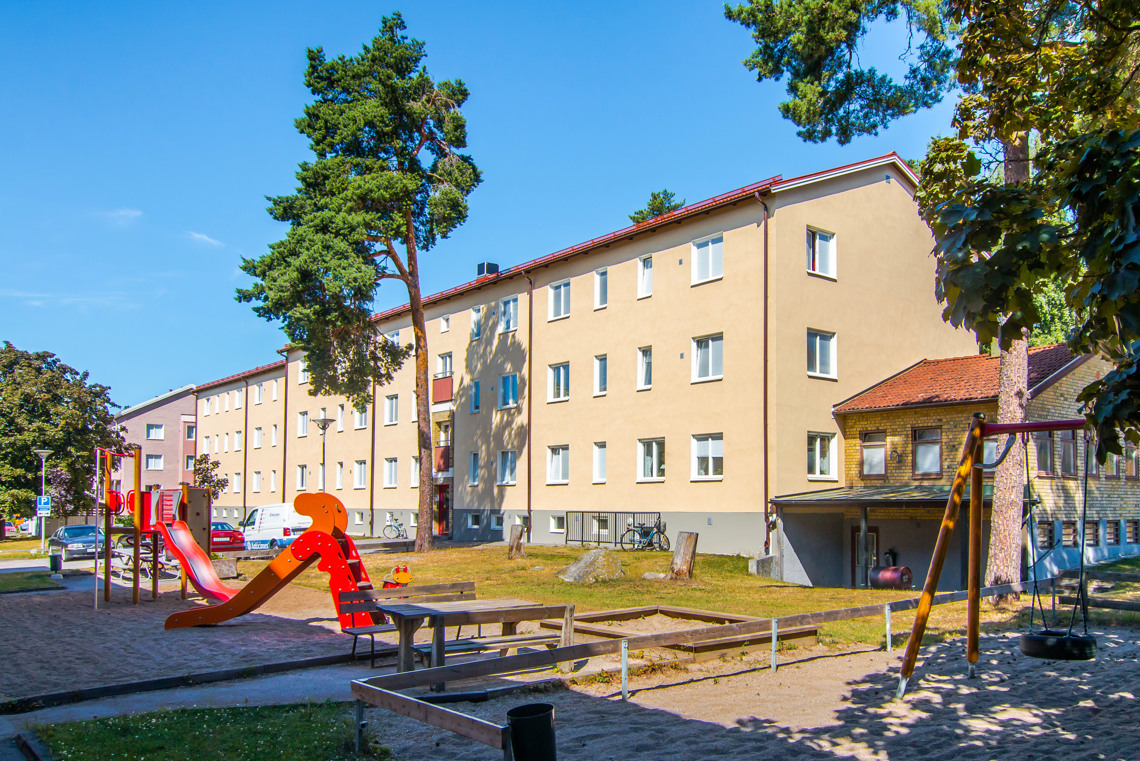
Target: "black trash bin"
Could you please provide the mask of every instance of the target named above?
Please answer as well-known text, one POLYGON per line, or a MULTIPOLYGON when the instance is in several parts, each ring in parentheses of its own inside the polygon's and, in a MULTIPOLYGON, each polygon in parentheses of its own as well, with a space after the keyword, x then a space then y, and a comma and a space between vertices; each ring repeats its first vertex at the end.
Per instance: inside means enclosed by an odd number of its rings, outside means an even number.
POLYGON ((48 556, 49 562, 49 568, 51 573, 56 574, 61 573, 62 569, 62 556, 59 554, 52 554, 48 556))
POLYGON ((556 761, 556 751, 554 721, 554 705, 540 703, 518 706, 507 711, 507 722, 510 729, 511 745, 515 761, 556 761))

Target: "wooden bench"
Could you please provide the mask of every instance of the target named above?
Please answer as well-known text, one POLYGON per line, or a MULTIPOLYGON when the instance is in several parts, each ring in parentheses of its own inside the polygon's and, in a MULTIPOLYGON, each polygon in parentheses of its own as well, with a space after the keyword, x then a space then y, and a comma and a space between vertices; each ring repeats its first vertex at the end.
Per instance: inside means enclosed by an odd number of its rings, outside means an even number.
MULTIPOLYGON (((370 625, 342 627, 342 632, 353 636, 352 653, 355 657, 358 639, 366 635, 370 640, 370 665, 374 668, 376 655, 375 634, 397 631, 395 625, 388 623, 384 615, 376 609, 376 602, 391 602, 397 600, 411 604, 418 603, 471 600, 476 598, 475 581, 363 590, 339 593, 337 600, 339 614, 369 613, 374 621, 379 620, 384 622, 370 625)), ((382 656, 396 653, 396 645, 381 651, 382 656)))

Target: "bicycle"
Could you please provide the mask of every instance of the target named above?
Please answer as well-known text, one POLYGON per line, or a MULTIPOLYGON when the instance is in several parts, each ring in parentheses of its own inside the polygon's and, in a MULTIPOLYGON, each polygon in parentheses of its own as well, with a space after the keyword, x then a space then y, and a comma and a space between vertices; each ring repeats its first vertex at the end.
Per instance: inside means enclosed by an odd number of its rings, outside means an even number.
POLYGON ((629 527, 621 536, 619 542, 622 549, 627 550, 655 549, 659 551, 666 551, 670 550, 670 543, 659 517, 653 526, 645 524, 635 524, 631 518, 626 522, 629 527))
POLYGON ((385 538, 390 539, 408 539, 408 535, 401 521, 397 518, 392 518, 390 522, 384 526, 382 533, 385 538))

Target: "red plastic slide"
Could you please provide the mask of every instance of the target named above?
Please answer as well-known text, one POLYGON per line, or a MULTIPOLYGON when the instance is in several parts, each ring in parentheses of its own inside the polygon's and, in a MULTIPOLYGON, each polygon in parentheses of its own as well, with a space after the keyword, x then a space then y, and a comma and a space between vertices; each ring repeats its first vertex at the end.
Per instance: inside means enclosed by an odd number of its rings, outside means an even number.
POLYGON ((237 594, 239 590, 225 586, 217 575, 209 558, 193 537, 186 523, 176 520, 169 525, 159 522, 154 525, 162 534, 169 550, 177 557, 185 571, 190 582, 198 593, 206 597, 224 602, 229 600, 237 594))

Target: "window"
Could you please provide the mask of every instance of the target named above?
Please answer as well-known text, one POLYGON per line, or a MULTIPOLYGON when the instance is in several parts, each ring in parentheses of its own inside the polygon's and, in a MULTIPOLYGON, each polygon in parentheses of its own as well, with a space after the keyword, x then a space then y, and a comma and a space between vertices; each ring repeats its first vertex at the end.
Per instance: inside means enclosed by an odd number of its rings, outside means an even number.
POLYGON ((353 479, 353 489, 364 489, 366 486, 366 460, 356 460, 354 464, 353 479))
POLYGON ((396 488, 397 484, 397 471, 398 465, 397 458, 386 458, 384 462, 383 485, 384 488, 396 488))
POLYGON ((721 480, 723 476, 723 436, 719 433, 714 434, 692 436, 692 470, 691 479, 696 480, 721 480))
POLYGON ((861 439, 861 457, 862 463, 861 472, 864 477, 886 476, 886 434, 883 430, 878 432, 864 432, 861 439))
POLYGON ((608 304, 608 271, 605 267, 594 272, 594 309, 600 309, 605 308, 608 304))
POLYGON ((556 516, 550 516, 550 520, 549 531, 552 533, 565 533, 566 527, 565 515, 560 515, 556 516))
POLYGON ((210 401, 207 397, 204 401, 204 405, 203 416, 210 416, 210 401))
POLYGON ((940 427, 929 427, 912 429, 913 461, 915 476, 942 476, 942 462, 941 431, 940 427))
POLYGON ((692 382, 697 382, 722 379, 723 375, 723 338, 720 334, 716 335, 692 339, 692 382))
POLYGON ((819 376, 832 378, 836 377, 836 345, 835 334, 811 330, 807 330, 807 371, 809 375, 819 376))
POLYGON ((385 399, 384 425, 395 425, 398 421, 398 395, 387 395, 385 399))
POLYGON ((398 346, 400 343, 400 332, 398 329, 389 332, 384 335, 385 339, 389 342, 398 346))
POLYGON ((1078 547, 1077 525, 1076 521, 1062 521, 1062 544, 1066 547, 1078 547))
POLYGON ((1133 519, 1125 521, 1125 541, 1129 544, 1136 544, 1140 543, 1140 520, 1133 519))
POLYGON ((184 462, 184 470, 190 471, 194 469, 194 455, 186 455, 184 462))
POLYGON ((416 528, 418 525, 418 512, 414 510, 409 513, 408 518, 408 528, 416 528))
POLYGON ((1117 520, 1108 520, 1105 525, 1106 530, 1105 534, 1106 538, 1106 545, 1111 545, 1116 546, 1120 544, 1120 522, 1117 520))
POLYGON ((367 408, 363 409, 354 409, 354 429, 364 429, 367 425, 367 408))
POLYGON ((638 456, 639 462, 638 481, 663 481, 665 474, 665 439, 644 439, 638 441, 638 456))
POLYGON ((642 347, 638 349, 637 368, 637 389, 640 390, 652 388, 652 347, 642 347))
POLYGON ((834 434, 822 433, 808 433, 807 440, 807 474, 809 478, 822 478, 831 479, 836 478, 837 474, 834 466, 833 447, 836 438, 834 434))
POLYGON ((1105 478, 1119 478, 1119 456, 1113 453, 1108 453, 1105 463, 1105 478))
POLYGON ((437 360, 437 373, 436 377, 441 378, 453 375, 453 354, 449 352, 438 355, 437 360))
POLYGON ((595 442, 593 445, 593 457, 592 482, 596 484, 602 484, 606 482, 607 478, 607 453, 606 442, 595 442))
POLYGON ((470 340, 477 340, 481 338, 482 334, 482 322, 483 306, 475 306, 471 310, 470 340))
POLYGON ((334 473, 335 475, 335 488, 339 490, 343 489, 344 483, 344 464, 342 461, 338 461, 335 465, 334 473))
POLYGON ((723 235, 718 235, 714 237, 693 243, 692 262, 692 283, 696 284, 713 280, 723 277, 723 235))
POLYGON ((196 437, 196 425, 190 424, 185 427, 185 440, 189 441, 193 441, 196 437))
POLYGON ((469 486, 477 486, 479 479, 479 470, 480 460, 478 452, 469 452, 468 483, 469 486))
POLYGON ((515 373, 501 376, 500 383, 499 408, 514 408, 518 403, 518 375, 515 373))
POLYGON ((243 397, 242 393, 238 391, 234 391, 234 409, 241 409, 243 404, 243 397))
POLYGON ((276 447, 277 445, 277 426, 278 425, 274 424, 271 429, 271 446, 276 447))
POLYGON ((502 531, 504 523, 503 515, 500 512, 491 516, 491 530, 502 531))
POLYGON ((251 486, 251 491, 255 493, 260 493, 262 486, 262 473, 259 471, 254 471, 251 486))
POLYGON ((336 432, 343 432, 344 428, 345 406, 344 404, 338 404, 336 414, 336 432))
POLYGON ((547 484, 564 484, 569 482, 569 447, 565 445, 553 446, 548 448, 547 484))
POLYGON ((554 320, 568 317, 570 313, 570 281, 566 280, 558 283, 551 284, 549 288, 549 320, 554 320))
POLYGON ((471 530, 477 530, 481 528, 481 513, 470 512, 466 514, 467 522, 467 528, 471 530))
POLYGON ((151 440, 164 440, 164 424, 146 424, 145 435, 146 439, 151 440))
POLYGON ((276 471, 271 469, 270 478, 270 486, 269 491, 275 493, 277 490, 277 486, 276 471))
POLYGON ((476 413, 480 411, 481 398, 481 385, 478 379, 471 380, 470 389, 469 411, 472 413, 476 413))
POLYGON ((219 396, 215 395, 213 399, 213 411, 216 415, 219 411, 219 396))
POLYGON ((308 411, 303 411, 298 413, 297 422, 297 437, 306 437, 308 429, 308 411))
POLYGON ((203 445, 202 449, 203 453, 209 453, 210 449, 210 436, 204 436, 203 441, 203 445))
POLYGON ((298 384, 304 384, 309 382, 309 372, 304 364, 301 364, 298 369, 298 384))
POLYGON ((500 312, 499 317, 499 332, 502 333, 515 330, 518 326, 518 296, 513 296, 502 300, 499 303, 500 312))
POLYGON ((1137 449, 1136 445, 1129 443, 1125 443, 1125 453, 1124 476, 1130 479, 1135 479, 1138 477, 1137 466, 1137 449))
POLYGON ((442 315, 440 318, 440 332, 443 333, 449 332, 450 328, 450 315, 442 315))
POLYGON ((219 452, 221 436, 213 436, 213 451, 216 455, 219 452))
POLYGON ((145 456, 145 466, 146 470, 163 470, 164 468, 163 455, 155 455, 149 454, 145 456))
POLYGON ((262 427, 256 427, 253 432, 253 440, 252 445, 254 449, 259 449, 262 447, 263 431, 262 427))
POLYGON ((271 397, 273 401, 278 401, 278 379, 273 379, 271 387, 271 397))
POLYGON ((262 404, 263 398, 263 384, 260 382, 252 386, 254 403, 256 405, 262 404))
POLYGON ((241 493, 241 472, 234 472, 234 477, 231 483, 232 485, 232 493, 241 493))
POLYGON ((653 283, 653 266, 652 255, 642 257, 638 260, 637 291, 637 298, 645 298, 652 295, 653 283))
MULTIPOLYGON (((997 459, 998 453, 998 443, 995 437, 988 437, 983 440, 983 448, 982 463, 993 463, 997 459)), ((992 471, 987 471, 986 475, 992 475, 992 471)))
POLYGON ((608 383, 608 374, 607 355, 595 355, 594 360, 594 396, 602 396, 607 393, 608 383))
POLYGON ((234 437, 234 451, 241 451, 243 439, 242 435, 242 431, 239 429, 235 430, 234 437))
POLYGON ((834 278, 836 273, 835 260, 835 238, 834 234, 807 228, 807 271, 816 274, 834 278))
POLYGON ((420 459, 418 455, 411 457, 410 462, 411 466, 410 471, 411 474, 410 479, 410 484, 411 488, 419 488, 419 481, 420 459))
POLYGON ((1037 523, 1037 546, 1038 550, 1045 551, 1052 549, 1055 540, 1054 535, 1054 525, 1052 521, 1042 521, 1037 523))
POLYGON ((297 466, 296 473, 296 488, 299 490, 303 490, 307 489, 307 465, 302 464, 297 466))
POLYGON ((498 452, 497 484, 502 485, 514 485, 516 482, 516 451, 512 450, 506 450, 498 452))
POLYGON ((1064 476, 1075 477, 1077 473, 1077 444, 1075 430, 1063 430, 1055 432, 1060 455, 1060 474, 1064 476))
POLYGON ((229 403, 230 395, 227 391, 223 396, 224 404, 223 411, 229 412, 230 407, 230 401, 229 403))
POLYGON ((1054 474, 1053 455, 1053 438, 1052 431, 1040 431, 1032 433, 1036 452, 1037 462, 1037 475, 1050 476, 1054 474))
POLYGON ((1100 545, 1099 538, 1099 521, 1084 521, 1084 543, 1086 547, 1097 547, 1100 545))
POLYGON ((548 402, 564 401, 569 399, 569 363, 561 363, 549 366, 548 371, 548 402))
POLYGON ((223 436, 223 452, 229 452, 229 433, 224 433, 223 436))
POLYGON ((604 517, 592 517, 592 526, 591 526, 593 533, 600 540, 609 536, 610 520, 608 516, 604 517))

